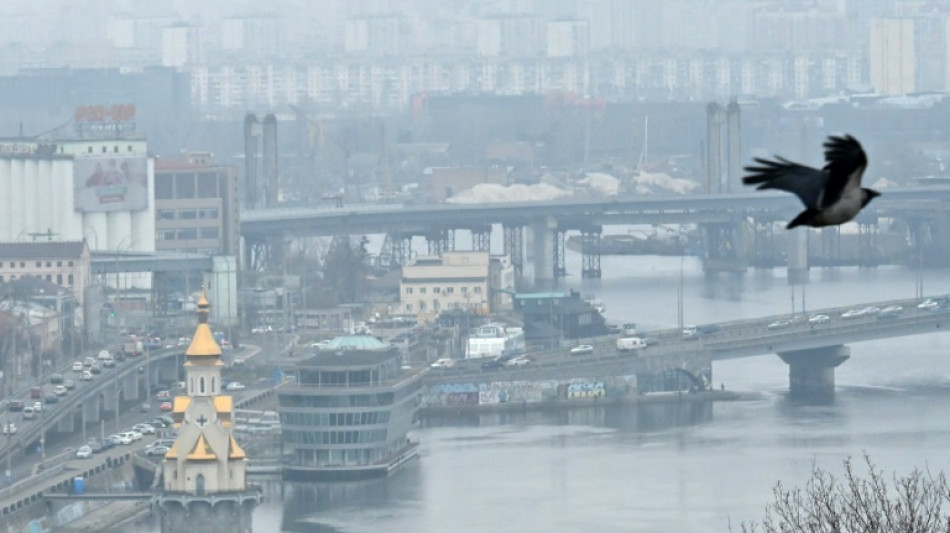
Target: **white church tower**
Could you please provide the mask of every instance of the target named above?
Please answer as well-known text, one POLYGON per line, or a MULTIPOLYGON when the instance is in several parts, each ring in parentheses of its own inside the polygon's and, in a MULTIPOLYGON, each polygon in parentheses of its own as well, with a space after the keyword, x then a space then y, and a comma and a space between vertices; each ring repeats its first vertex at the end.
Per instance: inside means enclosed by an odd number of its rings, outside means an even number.
POLYGON ((224 365, 220 358, 221 352, 208 323, 210 305, 203 290, 198 305, 199 322, 191 343, 186 352, 185 373, 186 395, 174 397, 172 418, 179 435, 163 460, 163 491, 157 498, 162 515, 162 533, 181 531, 250 531, 250 514, 261 498, 260 491, 246 485, 247 456, 233 436, 233 409, 231 396, 221 394, 221 371, 224 365))

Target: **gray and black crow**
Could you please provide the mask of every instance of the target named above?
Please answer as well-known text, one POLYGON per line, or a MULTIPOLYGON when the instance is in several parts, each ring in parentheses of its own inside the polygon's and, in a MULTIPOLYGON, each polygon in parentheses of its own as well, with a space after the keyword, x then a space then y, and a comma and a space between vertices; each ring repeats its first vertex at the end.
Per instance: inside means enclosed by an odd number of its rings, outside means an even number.
POLYGON ((771 160, 757 158, 753 159, 760 166, 748 166, 744 168, 749 174, 742 180, 745 185, 758 185, 757 189, 777 189, 795 193, 806 206, 806 210, 797 215, 786 227, 790 229, 800 225, 818 227, 842 224, 851 220, 875 197, 882 193, 861 186, 862 176, 867 166, 867 157, 859 142, 849 135, 842 136, 830 136, 824 144, 826 165, 820 170, 789 161, 781 157, 771 160))

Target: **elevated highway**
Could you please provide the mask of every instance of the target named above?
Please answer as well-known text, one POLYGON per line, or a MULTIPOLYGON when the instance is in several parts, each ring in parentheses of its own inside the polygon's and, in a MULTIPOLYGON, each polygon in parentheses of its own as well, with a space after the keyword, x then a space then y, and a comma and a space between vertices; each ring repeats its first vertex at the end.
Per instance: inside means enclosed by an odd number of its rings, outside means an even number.
MULTIPOLYGON (((288 239, 318 236, 386 234, 395 264, 406 264, 412 251, 408 243, 414 235, 425 237, 431 253, 455 249, 454 232, 459 229, 472 232, 472 250, 487 250, 493 224, 504 227, 504 248, 518 271, 524 267, 524 229, 528 228, 533 236, 535 281, 552 280, 564 275, 564 234, 568 231, 579 231, 585 243, 582 277, 600 277, 600 257, 597 246, 604 226, 643 224, 697 224, 703 228, 705 269, 712 271, 744 270, 754 257, 775 255, 770 236, 775 221, 788 221, 803 208, 792 194, 753 192, 681 196, 618 197, 609 199, 483 204, 357 205, 315 209, 291 208, 248 211, 242 214, 241 233, 245 241, 246 264, 257 269, 274 268, 282 262, 284 244, 288 239)), ((905 221, 917 246, 929 248, 926 257, 940 257, 943 251, 950 251, 950 185, 890 189, 865 209, 857 221, 866 229, 865 246, 873 248, 876 222, 885 216, 905 221)), ((800 241, 787 244, 788 264, 796 269, 807 268, 807 250, 800 241)), ((824 230, 830 255, 837 249, 829 229, 824 230)))

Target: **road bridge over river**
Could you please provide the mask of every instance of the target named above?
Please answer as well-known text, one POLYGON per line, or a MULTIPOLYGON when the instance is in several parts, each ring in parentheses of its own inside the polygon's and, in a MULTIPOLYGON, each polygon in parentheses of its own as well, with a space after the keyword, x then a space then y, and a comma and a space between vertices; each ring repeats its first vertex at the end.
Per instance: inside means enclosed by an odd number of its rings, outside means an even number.
MULTIPOLYGON (((483 204, 358 205, 316 209, 288 208, 245 211, 241 217, 241 230, 249 256, 243 259, 248 266, 259 269, 280 267, 286 241, 302 237, 371 234, 387 234, 387 242, 380 254, 391 258, 393 264, 406 265, 411 257, 411 238, 419 235, 426 239, 430 255, 455 249, 454 232, 463 229, 472 233, 472 250, 489 250, 492 225, 501 225, 504 231, 504 250, 519 271, 524 265, 524 228, 530 229, 535 281, 553 280, 566 274, 564 259, 566 231, 580 231, 584 244, 582 277, 601 277, 598 245, 604 226, 644 224, 695 224, 703 228, 704 266, 707 271, 743 271, 756 256, 768 252, 775 223, 790 220, 802 207, 793 195, 756 192, 678 196, 636 196, 581 200, 483 204)), ((858 220, 868 246, 874 247, 879 219, 896 219, 905 223, 911 238, 925 259, 940 257, 950 246, 950 186, 891 188, 864 210, 858 220)), ((807 251, 802 245, 806 232, 792 232, 785 254, 793 271, 807 268, 807 251)), ((822 240, 829 240, 829 254, 834 254, 836 227, 822 230, 822 240)))
POLYGON ((681 330, 667 330, 641 333, 656 339, 657 343, 644 349, 620 352, 616 349, 616 337, 586 341, 594 347, 593 354, 571 356, 567 349, 533 355, 530 365, 482 369, 482 360, 464 360, 452 369, 433 369, 426 374, 427 383, 474 383, 505 380, 561 380, 579 377, 637 375, 641 391, 649 389, 648 379, 674 369, 687 371, 700 385, 712 383, 712 365, 714 361, 777 353, 790 368, 790 391, 793 396, 824 397, 834 393, 834 369, 850 357, 848 344, 911 335, 941 332, 950 329, 950 307, 927 305, 920 307, 921 299, 908 299, 867 303, 863 306, 841 307, 814 310, 807 316, 780 315, 705 325, 711 332, 694 339, 684 339, 681 330), (824 315, 828 319, 808 320, 817 315, 824 315), (893 310, 883 313, 879 311, 889 307, 893 310))

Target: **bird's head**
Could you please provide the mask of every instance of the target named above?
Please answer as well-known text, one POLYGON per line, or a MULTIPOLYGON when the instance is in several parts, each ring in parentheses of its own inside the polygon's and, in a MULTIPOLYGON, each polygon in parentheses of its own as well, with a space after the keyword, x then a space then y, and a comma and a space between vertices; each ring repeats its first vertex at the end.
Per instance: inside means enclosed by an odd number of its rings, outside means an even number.
POLYGON ((862 200, 861 204, 862 208, 868 205, 872 199, 876 197, 881 195, 881 193, 871 189, 863 188, 862 191, 862 200))

